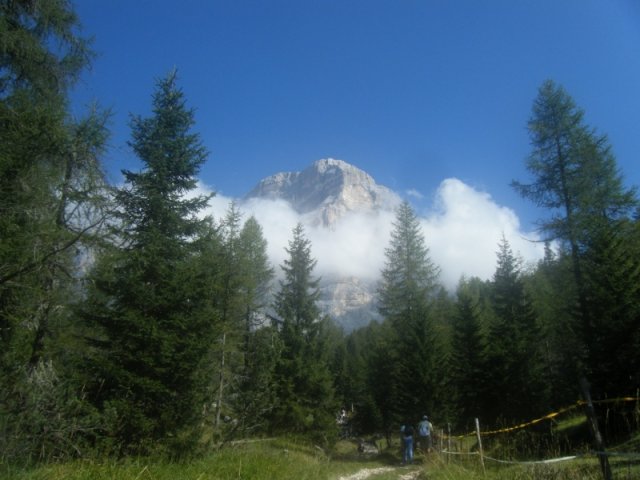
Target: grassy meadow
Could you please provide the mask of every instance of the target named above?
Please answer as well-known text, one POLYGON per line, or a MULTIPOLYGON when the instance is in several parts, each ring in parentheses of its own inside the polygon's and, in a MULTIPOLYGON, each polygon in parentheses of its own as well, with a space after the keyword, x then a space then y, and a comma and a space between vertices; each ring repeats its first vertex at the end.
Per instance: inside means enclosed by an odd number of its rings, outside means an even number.
MULTIPOLYGON (((0 466, 0 478, 10 480, 229 480, 233 479, 264 480, 280 479, 285 480, 352 480, 368 478, 379 480, 475 480, 601 480, 602 476, 597 458, 590 456, 565 462, 548 464, 506 464, 486 459, 484 472, 477 455, 450 455, 433 453, 425 457, 417 453, 415 465, 401 467, 399 445, 395 444, 388 448, 382 448, 379 455, 366 457, 358 453, 356 441, 341 441, 329 452, 301 440, 281 438, 230 445, 197 459, 182 463, 150 458, 131 458, 120 460, 81 460, 28 467, 0 466), (373 470, 368 477, 365 470, 373 470)), ((612 456, 611 463, 615 479, 629 479, 640 478, 640 462, 612 456)), ((499 459, 501 446, 497 444, 486 455, 499 459)), ((636 438, 620 449, 637 449, 640 437, 636 438)), ((379 440, 378 445, 382 447, 387 443, 379 440)))

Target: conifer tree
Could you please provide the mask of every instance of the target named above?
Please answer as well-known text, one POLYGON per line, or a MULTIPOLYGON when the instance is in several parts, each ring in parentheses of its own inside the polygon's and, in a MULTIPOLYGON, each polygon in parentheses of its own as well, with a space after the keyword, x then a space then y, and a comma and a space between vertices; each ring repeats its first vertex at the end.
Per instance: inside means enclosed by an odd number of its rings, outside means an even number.
POLYGON ((217 230, 216 251, 209 254, 214 258, 206 260, 211 263, 211 271, 215 273, 215 280, 212 284, 211 298, 217 315, 216 333, 217 337, 212 350, 213 362, 216 366, 213 383, 215 406, 213 424, 217 433, 222 434, 221 418, 234 416, 233 408, 227 399, 237 393, 241 363, 240 349, 243 337, 242 308, 240 301, 240 291, 242 281, 239 239, 242 215, 235 203, 231 203, 217 230))
POLYGON ((398 425, 412 419, 406 417, 415 413, 407 413, 401 406, 398 399, 405 395, 410 394, 410 387, 404 385, 402 381, 403 350, 400 346, 400 342, 397 329, 389 321, 383 321, 381 325, 373 324, 367 327, 371 332, 371 337, 366 340, 368 349, 365 357, 367 372, 367 386, 374 404, 368 405, 368 399, 366 395, 362 401, 366 408, 364 412, 373 426, 380 426, 390 444, 397 431, 398 425))
POLYGON ((610 229, 599 229, 597 237, 593 238, 584 257, 586 275, 585 279, 589 293, 589 308, 592 316, 595 335, 595 341, 591 348, 592 382, 599 387, 599 392, 611 397, 630 395, 640 387, 640 297, 640 245, 638 233, 638 226, 628 221, 620 221, 613 224, 610 229))
POLYGON ((472 428, 474 419, 483 417, 483 401, 486 391, 484 352, 485 346, 485 340, 482 329, 482 298, 485 285, 478 278, 467 280, 462 279, 457 289, 457 312, 452 321, 453 332, 450 376, 449 381, 451 385, 452 397, 457 408, 456 417, 458 428, 472 428))
POLYGON ((441 343, 436 330, 431 308, 433 297, 437 290, 438 269, 431 261, 417 217, 408 203, 405 202, 398 208, 389 246, 386 250, 386 261, 379 290, 380 303, 379 308, 383 317, 393 328, 397 342, 398 362, 394 372, 396 376, 392 381, 397 385, 394 390, 397 395, 393 402, 396 406, 396 415, 405 417, 405 421, 411 418, 418 418, 426 411, 433 412, 439 402, 436 400, 440 390, 442 372, 439 364, 441 343))
POLYGON ((570 259, 564 251, 554 252, 547 242, 545 250, 545 257, 539 261, 534 272, 524 279, 535 310, 539 329, 543 392, 542 396, 548 406, 547 410, 575 402, 576 394, 575 382, 579 375, 578 366, 575 362, 575 353, 582 348, 582 339, 576 336, 571 328, 574 309, 567 304, 567 298, 576 299, 570 259))
POLYGON ((636 211, 638 204, 635 190, 625 188, 607 137, 598 134, 584 123, 584 114, 563 88, 547 80, 541 87, 533 107, 533 114, 528 125, 533 149, 526 163, 528 171, 533 175, 533 181, 527 184, 515 181, 511 184, 523 197, 531 200, 538 206, 548 209, 550 217, 540 222, 541 229, 547 240, 556 240, 567 252, 571 260, 573 281, 576 298, 567 300, 569 305, 578 305, 573 315, 574 322, 569 328, 579 335, 581 346, 573 354, 575 363, 585 376, 598 360, 590 354, 597 348, 598 334, 591 311, 590 299, 591 295, 584 258, 592 239, 603 236, 600 232, 610 231, 614 222, 627 218, 636 211))
POLYGON ((312 275, 317 261, 311 257, 311 243, 305 236, 303 226, 299 224, 293 229, 293 237, 286 250, 289 256, 281 266, 284 276, 280 283, 280 289, 276 294, 274 305, 275 311, 282 321, 280 335, 282 346, 282 353, 276 368, 277 407, 274 412, 273 424, 276 429, 312 434, 319 440, 330 441, 335 438, 336 430, 334 417, 337 411, 333 383, 328 367, 328 353, 322 340, 323 323, 329 320, 322 318, 317 302, 319 295, 319 279, 312 275))
POLYGON ((95 110, 80 120, 71 120, 68 110, 67 92, 91 59, 90 43, 79 34, 79 21, 69 2, 49 0, 35 1, 0 2, 0 408, 4 420, 0 435, 0 449, 7 460, 16 454, 48 456, 54 448, 58 457, 77 453, 69 439, 85 426, 77 408, 81 403, 76 396, 66 352, 70 346, 71 331, 69 305, 78 289, 79 256, 100 234, 105 218, 105 187, 100 166, 100 158, 107 136, 105 125, 107 114, 95 110), (72 409, 77 417, 70 419, 72 409))
MULTIPOLYGON (((227 248, 232 247, 232 254, 225 256, 227 264, 220 269, 231 274, 233 287, 227 294, 234 298, 228 303, 233 306, 226 331, 232 335, 228 344, 229 360, 229 376, 232 382, 224 401, 233 409, 232 415, 241 422, 236 426, 245 431, 252 431, 264 427, 269 413, 273 407, 273 386, 272 377, 279 348, 278 342, 274 343, 272 337, 274 333, 270 328, 264 327, 265 311, 270 300, 269 296, 273 273, 266 251, 267 243, 263 235, 261 227, 254 217, 249 217, 240 228, 235 229, 234 240, 225 242, 227 248)), ((231 208, 226 218, 231 221, 235 216, 231 208)))
POLYGON ((241 261, 242 282, 240 290, 242 310, 242 314, 244 321, 245 355, 249 354, 250 348, 249 344, 251 335, 254 329, 261 323, 264 316, 264 309, 268 306, 271 283, 274 275, 274 271, 269 262, 267 251, 267 242, 263 235, 262 227, 252 215, 244 224, 239 236, 239 249, 241 261))
POLYGON ((497 266, 491 285, 491 304, 494 315, 488 333, 484 378, 491 387, 485 414, 489 416, 490 421, 494 421, 500 416, 509 421, 530 418, 540 412, 540 358, 538 353, 539 337, 532 303, 525 290, 519 261, 514 255, 507 240, 503 237, 500 243, 497 258, 497 266))
POLYGON ((83 306, 82 314, 89 327, 97 334, 89 338, 90 354, 87 372, 95 380, 91 399, 112 422, 108 434, 114 437, 121 452, 147 453, 153 450, 167 448, 173 454, 187 453, 199 438, 199 428, 206 392, 205 361, 212 342, 212 322, 214 318, 207 289, 209 274, 202 267, 203 238, 210 230, 208 219, 198 219, 197 214, 207 205, 208 196, 185 197, 196 187, 196 176, 207 154, 197 135, 191 131, 194 123, 193 112, 186 107, 183 92, 176 86, 176 76, 175 71, 158 82, 153 98, 153 114, 150 118, 133 117, 131 146, 145 166, 141 172, 124 171, 126 183, 116 194, 119 207, 121 246, 113 249, 99 259, 92 274, 87 300, 83 306))
POLYGON ((384 395, 379 386, 388 385, 386 381, 381 379, 386 375, 380 369, 378 365, 374 366, 373 358, 377 348, 380 326, 378 322, 374 321, 366 326, 352 332, 344 339, 344 371, 342 377, 338 378, 337 389, 343 400, 343 405, 350 414, 349 424, 353 431, 365 434, 372 434, 376 432, 382 432, 386 430, 383 420, 382 411, 386 411, 384 403, 384 395), (381 401, 377 402, 378 397, 381 401))

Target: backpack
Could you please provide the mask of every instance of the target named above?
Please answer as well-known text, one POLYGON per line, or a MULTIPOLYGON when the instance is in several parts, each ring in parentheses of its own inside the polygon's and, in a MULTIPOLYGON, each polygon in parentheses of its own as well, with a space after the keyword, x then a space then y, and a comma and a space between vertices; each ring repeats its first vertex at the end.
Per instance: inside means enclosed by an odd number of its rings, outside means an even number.
POLYGON ((420 436, 426 436, 430 435, 430 427, 431 427, 430 423, 426 420, 423 421, 419 423, 419 430, 420 436))
POLYGON ((413 434, 413 428, 411 425, 407 425, 404 430, 404 435, 405 437, 412 436, 413 434))

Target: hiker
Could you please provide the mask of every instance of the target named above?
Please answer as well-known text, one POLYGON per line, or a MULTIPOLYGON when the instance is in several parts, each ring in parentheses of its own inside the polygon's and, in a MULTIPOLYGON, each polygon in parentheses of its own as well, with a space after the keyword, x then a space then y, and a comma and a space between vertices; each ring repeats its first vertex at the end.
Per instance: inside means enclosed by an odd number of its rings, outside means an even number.
POLYGON ((408 423, 401 427, 402 438, 403 452, 403 460, 402 464, 404 465, 409 463, 410 465, 413 461, 413 427, 408 423))
POLYGON ((432 438, 431 434, 433 429, 433 427, 431 423, 428 419, 427 415, 424 415, 418 425, 419 446, 421 450, 425 453, 431 452, 432 446, 432 438))

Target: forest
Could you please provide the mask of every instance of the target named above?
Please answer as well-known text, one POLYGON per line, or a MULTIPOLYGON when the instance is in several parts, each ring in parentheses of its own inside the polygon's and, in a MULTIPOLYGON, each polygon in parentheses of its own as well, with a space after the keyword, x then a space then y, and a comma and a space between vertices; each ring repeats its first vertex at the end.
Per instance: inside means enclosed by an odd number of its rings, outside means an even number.
MULTIPOLYGON (((343 408, 349 416, 350 434, 394 436, 400 425, 428 414, 433 423, 461 433, 472 429, 476 417, 491 429, 517 424, 572 404, 581 398, 581 385, 588 384, 591 397, 599 400, 640 396, 640 208, 636 189, 626 187, 607 136, 584 122, 584 113, 562 86, 549 79, 540 86, 526 122, 532 147, 525 164, 530 178, 512 182, 516 192, 546 212, 538 227, 546 243, 545 257, 535 266, 524 265, 505 238, 496 247, 496 267, 492 279, 461 278, 454 293, 442 287, 414 209, 406 202, 398 207, 376 297, 382 320, 347 334, 321 313, 313 247, 300 223, 291 233, 284 264, 270 266, 261 225, 232 204, 222 219, 201 216, 210 198, 193 195, 201 166, 209 159, 176 70, 159 79, 150 94, 151 115, 131 117, 129 146, 144 167, 139 171, 123 171, 124 185, 108 184, 102 162, 109 140, 109 111, 97 105, 80 118, 71 116, 69 95, 80 74, 92 64, 91 42, 77 33, 80 20, 66 1, 0 1, 0 454, 3 462, 53 461, 96 456, 125 457, 151 454, 178 460, 235 439, 295 434, 330 447, 343 433, 335 418, 343 408)), ((608 433, 619 434, 628 412, 619 408, 620 425, 608 433)))

